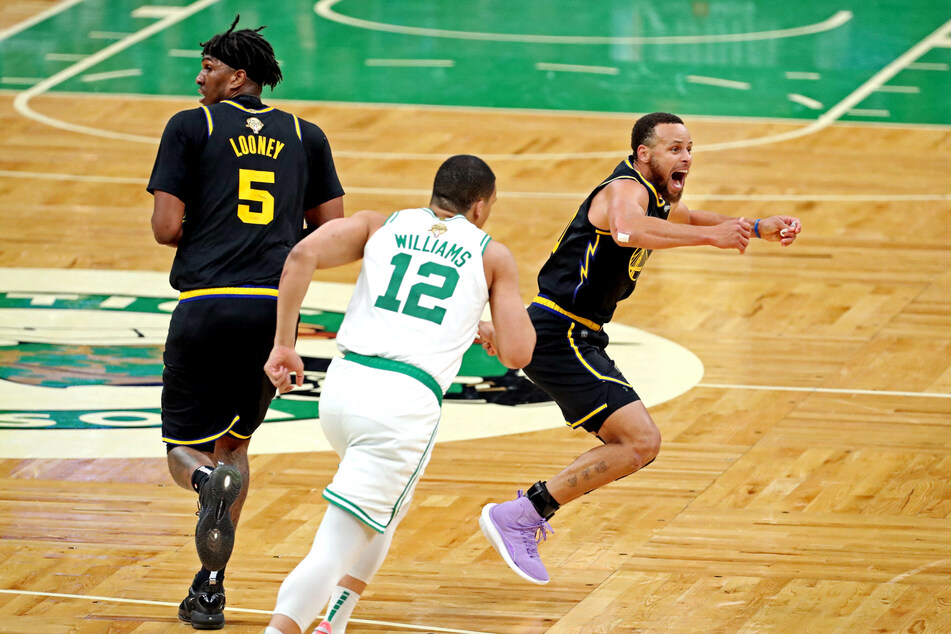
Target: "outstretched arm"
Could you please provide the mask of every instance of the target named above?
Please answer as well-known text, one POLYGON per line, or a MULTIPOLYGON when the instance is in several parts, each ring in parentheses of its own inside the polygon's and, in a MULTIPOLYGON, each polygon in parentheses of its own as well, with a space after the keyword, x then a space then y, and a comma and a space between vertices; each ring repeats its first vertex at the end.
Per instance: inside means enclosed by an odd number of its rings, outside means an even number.
POLYGON ((748 244, 752 223, 742 218, 709 225, 679 223, 649 216, 646 211, 649 202, 647 190, 637 182, 629 179, 619 179, 609 184, 596 195, 589 211, 589 219, 595 227, 610 231, 616 242, 622 246, 661 249, 688 246, 708 245, 726 249, 737 249, 742 253, 748 244))
POLYGON ((536 338, 535 332, 519 294, 518 273, 514 258, 509 250, 500 243, 493 241, 487 247, 483 261, 489 290, 489 301, 492 320, 480 322, 479 334, 483 341, 483 346, 490 355, 497 355, 502 364, 510 368, 522 368, 531 361, 536 338))
MULTIPOLYGON (((780 242, 781 246, 788 246, 794 242, 802 227, 801 222, 798 218, 785 215, 776 215, 752 221, 751 236, 770 241, 780 242)), ((728 222, 737 220, 736 218, 713 212, 701 210, 691 210, 681 202, 671 208, 670 219, 673 222, 683 223, 695 226, 713 226, 728 222)))
POLYGON ((295 373, 297 386, 303 385, 303 364, 295 349, 297 323, 300 309, 315 269, 334 267, 361 259, 366 241, 385 222, 385 217, 376 212, 362 211, 350 217, 332 220, 323 225, 295 246, 286 260, 279 287, 277 305, 277 323, 273 349, 264 368, 268 376, 281 393, 291 390, 290 374, 295 373))

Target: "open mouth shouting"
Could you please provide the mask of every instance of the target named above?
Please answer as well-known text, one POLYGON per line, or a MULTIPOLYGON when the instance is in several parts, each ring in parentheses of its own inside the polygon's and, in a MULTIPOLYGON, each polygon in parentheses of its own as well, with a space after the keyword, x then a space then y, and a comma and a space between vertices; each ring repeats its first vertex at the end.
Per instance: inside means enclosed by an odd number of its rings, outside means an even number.
POLYGON ((669 193, 672 198, 678 198, 682 192, 684 188, 688 170, 677 170, 672 173, 669 179, 667 188, 669 193))

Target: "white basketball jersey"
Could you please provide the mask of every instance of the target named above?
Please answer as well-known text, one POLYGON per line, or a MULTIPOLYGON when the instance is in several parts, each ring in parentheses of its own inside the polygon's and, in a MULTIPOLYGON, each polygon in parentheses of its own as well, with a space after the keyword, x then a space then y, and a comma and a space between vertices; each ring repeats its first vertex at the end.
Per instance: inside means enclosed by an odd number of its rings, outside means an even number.
POLYGON ((458 372, 463 355, 474 341, 481 316, 489 297, 483 264, 483 253, 491 238, 462 215, 447 219, 438 218, 429 208, 404 209, 391 215, 366 243, 360 275, 337 337, 337 344, 341 351, 386 358, 408 363, 430 374, 446 392, 458 372))

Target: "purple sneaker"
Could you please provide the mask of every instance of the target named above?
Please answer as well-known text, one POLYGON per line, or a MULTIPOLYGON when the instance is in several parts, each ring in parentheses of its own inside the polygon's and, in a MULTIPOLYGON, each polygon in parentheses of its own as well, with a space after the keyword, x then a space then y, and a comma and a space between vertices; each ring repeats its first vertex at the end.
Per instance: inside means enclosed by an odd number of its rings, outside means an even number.
POLYGON ((549 576, 540 558, 537 546, 539 541, 547 538, 547 531, 554 533, 550 526, 537 512, 528 498, 519 490, 517 499, 500 504, 490 503, 483 507, 480 519, 480 526, 485 536, 506 562, 519 576, 533 583, 546 585, 549 581, 549 576))

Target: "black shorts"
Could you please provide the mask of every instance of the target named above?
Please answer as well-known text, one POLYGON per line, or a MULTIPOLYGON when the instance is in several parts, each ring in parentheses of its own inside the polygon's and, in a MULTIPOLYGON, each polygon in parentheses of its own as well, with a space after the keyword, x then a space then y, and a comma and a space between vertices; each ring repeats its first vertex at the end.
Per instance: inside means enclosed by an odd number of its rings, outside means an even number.
POLYGON ((249 438, 262 422, 275 392, 263 369, 272 347, 276 322, 276 296, 259 297, 206 297, 179 302, 172 315, 164 355, 162 403, 162 438, 169 446, 184 445, 212 453, 216 439, 227 434, 239 438, 249 438))
POLYGON ((605 351, 609 339, 602 329, 596 330, 544 306, 532 304, 527 311, 536 330, 537 339, 531 363, 523 369, 524 373, 557 403, 568 425, 597 434, 606 419, 617 410, 641 399, 605 351))

